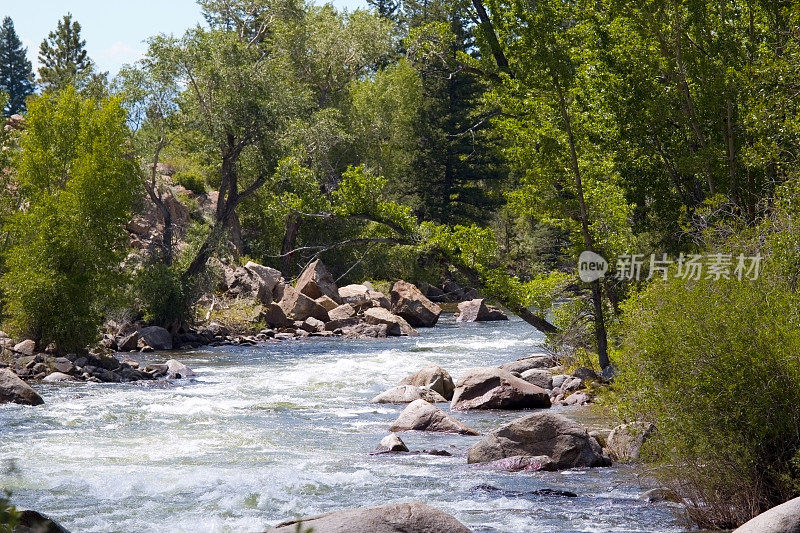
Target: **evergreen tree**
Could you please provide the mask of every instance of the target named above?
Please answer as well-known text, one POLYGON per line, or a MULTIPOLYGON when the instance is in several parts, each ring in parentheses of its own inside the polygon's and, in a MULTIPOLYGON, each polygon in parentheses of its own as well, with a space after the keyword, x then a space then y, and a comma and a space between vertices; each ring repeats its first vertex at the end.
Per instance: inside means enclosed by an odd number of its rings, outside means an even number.
POLYGON ((2 111, 6 117, 25 110, 25 100, 27 96, 33 93, 35 87, 31 63, 26 57, 27 49, 23 47, 21 42, 15 31, 11 17, 5 17, 0 28, 0 90, 8 94, 8 100, 2 111))
POLYGON ((40 83, 48 90, 59 90, 69 85, 73 85, 79 88, 83 86, 89 79, 93 69, 93 64, 85 49, 85 40, 82 40, 80 35, 81 27, 78 22, 72 20, 72 16, 69 12, 59 23, 56 30, 49 33, 48 38, 41 43, 39 51, 39 61, 42 65, 39 69, 40 83))

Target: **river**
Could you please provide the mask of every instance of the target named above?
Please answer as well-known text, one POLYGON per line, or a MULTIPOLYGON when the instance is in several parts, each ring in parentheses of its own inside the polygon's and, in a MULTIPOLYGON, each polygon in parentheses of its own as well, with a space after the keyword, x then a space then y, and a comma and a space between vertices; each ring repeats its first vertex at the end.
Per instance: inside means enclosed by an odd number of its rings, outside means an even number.
MULTIPOLYGON (((457 377, 466 367, 493 366, 539 351, 540 335, 521 321, 459 325, 447 317, 436 328, 420 330, 421 337, 378 340, 311 339, 270 343, 256 347, 224 347, 169 354, 195 369, 196 380, 139 384, 64 384, 35 386, 47 403, 40 407, 0 405, 0 463, 16 467, 2 476, 2 486, 12 490, 13 503, 46 513, 74 532, 185 531, 260 531, 284 519, 352 507, 418 499, 452 514, 476 532, 672 532, 685 530, 668 504, 649 504, 636 500, 642 491, 630 466, 543 473, 500 473, 466 465, 465 452, 479 437, 410 432, 401 435, 411 450, 444 449, 453 456, 397 454, 369 455, 404 406, 375 406, 369 400, 408 374, 435 362, 457 377), (534 494, 539 488, 574 491, 579 497, 534 494)), ((522 414, 518 412, 457 412, 455 417, 483 433, 522 414)), ((168 354, 140 354, 149 361, 162 362, 168 354)), ((557 408, 573 417, 575 411, 557 408)))

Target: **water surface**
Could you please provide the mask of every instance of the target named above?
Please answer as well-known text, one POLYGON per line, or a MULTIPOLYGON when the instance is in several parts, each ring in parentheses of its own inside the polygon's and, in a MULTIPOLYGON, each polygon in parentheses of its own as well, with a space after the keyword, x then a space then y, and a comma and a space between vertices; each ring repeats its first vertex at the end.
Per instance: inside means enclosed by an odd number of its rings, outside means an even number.
MULTIPOLYGON (((2 479, 17 505, 41 510, 74 532, 185 531, 260 531, 280 521, 350 507, 419 500, 449 512, 477 532, 671 532, 684 530, 668 505, 640 503, 637 498, 643 491, 630 467, 573 470, 553 473, 500 473, 466 465, 466 451, 479 437, 410 432, 401 435, 410 449, 445 449, 453 456, 370 454, 404 406, 370 405, 369 400, 413 371, 435 362, 457 377, 466 368, 499 364, 540 351, 540 334, 517 319, 502 323, 456 325, 450 317, 415 338, 376 340, 311 339, 270 343, 256 347, 207 348, 180 354, 144 354, 153 362, 176 356, 197 372, 196 380, 140 384, 60 384, 36 386, 46 403, 44 407, 0 406, 0 462, 15 461, 17 472, 2 479), (577 492, 578 498, 529 494, 542 488, 577 492), (505 491, 485 490, 487 484, 505 491)), ((459 412, 456 417, 483 433, 521 414, 506 412, 459 412)))

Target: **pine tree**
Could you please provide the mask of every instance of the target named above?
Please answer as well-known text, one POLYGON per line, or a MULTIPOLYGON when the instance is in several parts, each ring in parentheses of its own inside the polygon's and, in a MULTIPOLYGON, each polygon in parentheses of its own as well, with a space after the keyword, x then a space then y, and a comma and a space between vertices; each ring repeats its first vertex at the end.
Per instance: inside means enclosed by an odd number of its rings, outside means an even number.
POLYGON ((8 116, 25 111, 25 98, 34 92, 35 87, 31 63, 26 57, 27 49, 23 47, 21 42, 15 31, 11 17, 5 17, 0 28, 0 90, 8 94, 8 100, 3 109, 3 115, 8 116))
POLYGON ((85 40, 82 40, 80 35, 81 27, 78 22, 72 20, 72 16, 69 12, 59 23, 55 31, 49 33, 48 38, 41 43, 39 51, 39 61, 42 65, 39 69, 40 82, 46 90, 59 90, 71 85, 81 88, 90 78, 93 68, 93 63, 87 55, 85 48, 85 40))

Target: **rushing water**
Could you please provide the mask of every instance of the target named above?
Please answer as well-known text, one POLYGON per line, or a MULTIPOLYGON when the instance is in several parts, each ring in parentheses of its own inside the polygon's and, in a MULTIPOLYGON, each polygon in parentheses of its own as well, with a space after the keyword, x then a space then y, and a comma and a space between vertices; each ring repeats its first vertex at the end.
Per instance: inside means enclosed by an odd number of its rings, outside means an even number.
MULTIPOLYGON (((15 462, 16 472, 2 478, 16 504, 45 512, 75 532, 188 531, 258 531, 288 518, 350 507, 419 500, 451 513, 476 532, 682 531, 668 505, 640 503, 637 498, 643 491, 629 467, 588 469, 548 473, 500 473, 466 465, 465 452, 479 437, 412 432, 401 435, 410 449, 446 449, 452 456, 397 454, 369 455, 404 406, 375 406, 368 400, 426 364, 439 364, 456 377, 466 368, 501 364, 539 350, 540 336, 517 319, 505 323, 456 325, 451 319, 415 338, 375 340, 312 339, 271 343, 251 348, 230 347, 201 349, 175 356, 198 372, 196 380, 139 384, 60 384, 36 386, 47 403, 40 408, 0 405, 0 462, 15 462), (577 498, 531 494, 540 488, 577 492, 577 498), (487 484, 504 490, 487 491, 487 484)), ((456 417, 483 433, 521 414, 517 412, 457 412, 456 417)), ((159 354, 143 354, 156 361, 159 354)))

